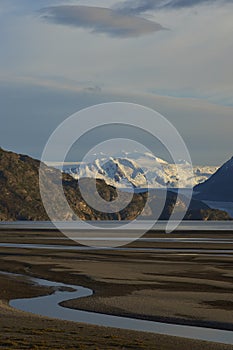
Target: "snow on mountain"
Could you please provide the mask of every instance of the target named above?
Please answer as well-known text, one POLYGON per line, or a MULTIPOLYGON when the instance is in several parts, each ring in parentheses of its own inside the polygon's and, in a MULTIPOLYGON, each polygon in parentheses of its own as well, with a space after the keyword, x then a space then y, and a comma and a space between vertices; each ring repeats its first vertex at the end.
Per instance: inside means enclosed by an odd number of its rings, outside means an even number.
POLYGON ((105 180, 107 184, 122 188, 131 186, 138 187, 147 187, 147 183, 149 188, 163 188, 161 187, 175 188, 180 187, 185 188, 196 185, 203 182, 209 178, 218 168, 217 166, 193 166, 193 177, 188 176, 190 175, 189 169, 190 165, 185 161, 180 160, 177 165, 169 163, 149 153, 143 154, 139 152, 122 152, 115 157, 107 157, 105 154, 95 155, 93 162, 87 163, 65 164, 62 170, 77 179, 81 177, 93 177, 105 180), (181 176, 180 182, 178 176, 177 167, 179 167, 179 172, 181 176))

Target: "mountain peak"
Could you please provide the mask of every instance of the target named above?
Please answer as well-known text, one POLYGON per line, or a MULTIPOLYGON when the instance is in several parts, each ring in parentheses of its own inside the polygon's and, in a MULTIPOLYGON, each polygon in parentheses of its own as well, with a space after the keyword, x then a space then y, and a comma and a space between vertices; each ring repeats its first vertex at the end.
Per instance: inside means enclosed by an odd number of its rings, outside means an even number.
MULTIPOLYGON (((148 197, 146 191, 142 193, 134 193, 132 200, 124 209, 116 213, 106 213, 95 210, 84 201, 79 188, 80 182, 84 182, 85 188, 92 191, 93 187, 90 185, 93 180, 100 196, 108 202, 107 206, 111 206, 111 202, 117 197, 117 192, 115 187, 107 185, 105 181, 100 179, 86 178, 82 178, 77 181, 67 174, 63 174, 58 170, 42 164, 42 174, 45 178, 47 183, 46 192, 52 204, 56 203, 53 207, 52 220, 69 221, 74 219, 74 213, 82 220, 134 220, 140 214, 146 219, 154 218, 154 213, 156 212, 159 201, 163 201, 163 196, 160 198, 161 191, 152 191, 148 205, 146 205, 148 197), (57 179, 62 176, 64 193, 70 206, 70 210, 64 211, 57 203, 60 203, 59 190, 57 179)), ((0 221, 12 221, 19 220, 44 221, 49 219, 40 196, 39 181, 39 169, 41 162, 30 157, 6 151, 0 149, 0 221)), ((186 208, 185 200, 180 200, 178 204, 179 210, 187 209, 186 219, 208 220, 212 218, 214 220, 227 220, 230 218, 224 212, 211 210, 204 204, 198 201, 192 201, 190 207, 186 208)), ((176 194, 168 190, 166 202, 161 216, 161 220, 168 220, 174 208, 176 201, 176 194)), ((139 167, 138 174, 133 167, 131 176, 136 182, 141 175, 139 167)), ((126 169, 119 162, 121 172, 126 169)))
POLYGON ((164 160, 155 156, 151 152, 142 153, 138 151, 130 152, 123 151, 118 154, 110 157, 102 154, 95 154, 95 158, 91 163, 86 162, 76 166, 65 165, 62 170, 77 179, 78 179, 84 176, 102 178, 109 184, 118 187, 128 187, 130 184, 136 187, 164 188, 191 187, 194 185, 204 181, 217 170, 217 167, 210 166, 194 167, 194 174, 190 176, 190 170, 188 161, 181 160, 176 164, 170 164, 164 160), (177 167, 180 169, 180 179, 178 174, 177 167))
POLYGON ((233 157, 232 157, 227 161, 208 179, 204 182, 194 187, 194 191, 198 193, 197 196, 198 198, 213 201, 233 201, 233 173, 232 175, 233 169, 233 157))

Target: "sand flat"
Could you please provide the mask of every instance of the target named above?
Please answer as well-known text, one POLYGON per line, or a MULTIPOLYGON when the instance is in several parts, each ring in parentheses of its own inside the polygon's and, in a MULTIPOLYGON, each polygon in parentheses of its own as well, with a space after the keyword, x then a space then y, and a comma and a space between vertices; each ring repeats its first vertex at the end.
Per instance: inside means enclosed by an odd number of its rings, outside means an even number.
MULTIPOLYGON (((96 291, 92 297, 63 302, 66 306, 80 309, 154 320, 198 325, 229 329, 233 328, 233 313, 232 298, 233 284, 232 280, 233 268, 233 256, 209 256, 205 254, 191 255, 168 254, 147 252, 107 251, 70 251, 38 249, 5 248, 0 247, 0 261, 2 270, 21 273, 31 276, 45 278, 59 282, 83 285, 96 291)), ((1 328, 1 339, 15 339, 24 334, 23 328, 28 328, 28 321, 32 330, 42 329, 43 322, 50 323, 49 327, 56 328, 55 334, 59 333, 57 328, 61 327, 60 338, 65 349, 67 344, 64 328, 68 333, 73 332, 74 326, 79 330, 82 344, 89 342, 85 349, 95 349, 96 343, 102 349, 116 349, 120 348, 116 340, 112 340, 111 336, 121 339, 121 345, 130 341, 133 349, 161 349, 232 349, 232 346, 217 344, 204 343, 198 341, 175 339, 171 337, 109 329, 106 331, 110 338, 105 338, 105 330, 100 327, 74 325, 70 322, 65 322, 66 326, 61 326, 62 321, 47 320, 13 310, 7 306, 7 301, 11 298, 52 293, 51 289, 33 286, 26 281, 0 275, 1 288, 0 293, 0 311, 4 318, 4 322, 0 320, 1 328), (17 314, 19 331, 14 320, 17 314), (139 336, 142 343, 134 343, 139 336), (6 333, 4 327, 9 327, 6 333)), ((53 344, 49 332, 43 331, 38 340, 44 338, 55 350, 57 345, 53 344)), ((46 235, 36 232, 37 237, 41 242, 46 235)), ((17 234, 11 233, 11 239, 17 240, 17 234)), ((11 344, 9 348, 18 348, 11 344)), ((33 235, 29 235, 31 240, 33 235)))

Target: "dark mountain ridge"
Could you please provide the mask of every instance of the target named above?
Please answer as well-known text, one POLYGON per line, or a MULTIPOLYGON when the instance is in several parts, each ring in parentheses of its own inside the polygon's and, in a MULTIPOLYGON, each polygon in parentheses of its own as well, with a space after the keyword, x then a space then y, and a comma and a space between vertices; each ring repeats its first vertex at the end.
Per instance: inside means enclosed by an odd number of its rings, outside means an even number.
MULTIPOLYGON (((159 194, 156 190, 146 207, 148 193, 135 193, 129 205, 118 213, 103 213, 94 209, 86 203, 81 194, 80 189, 80 181, 84 181, 87 189, 90 187, 90 196, 92 191, 91 182, 94 181, 99 195, 108 202, 110 207, 112 202, 117 196, 117 192, 115 188, 106 184, 103 180, 98 180, 85 178, 78 181, 74 179, 69 174, 63 174, 58 170, 42 164, 42 174, 46 177, 49 199, 53 204, 53 215, 52 219, 59 219, 61 221, 74 220, 74 213, 82 220, 132 220, 136 218, 142 213, 143 218, 148 219, 153 218, 161 199, 159 194), (57 181, 58 177, 62 179, 64 193, 71 208, 66 213, 59 206, 58 186, 57 181)), ((15 221, 20 220, 43 221, 49 220, 41 199, 39 185, 39 170, 41 162, 28 156, 6 151, 0 148, 0 221, 15 221)), ((210 209, 207 205, 197 200, 192 200, 186 214, 185 219, 198 220, 227 220, 231 218, 226 213, 219 210, 210 209)), ((168 220, 174 208, 176 201, 176 194, 168 191, 165 206, 159 219, 168 220)), ((185 199, 179 202, 176 210, 186 211, 185 199)))
POLYGON ((202 200, 216 201, 227 202, 233 202, 233 157, 223 164, 209 179, 202 183, 194 187, 195 198, 202 200))

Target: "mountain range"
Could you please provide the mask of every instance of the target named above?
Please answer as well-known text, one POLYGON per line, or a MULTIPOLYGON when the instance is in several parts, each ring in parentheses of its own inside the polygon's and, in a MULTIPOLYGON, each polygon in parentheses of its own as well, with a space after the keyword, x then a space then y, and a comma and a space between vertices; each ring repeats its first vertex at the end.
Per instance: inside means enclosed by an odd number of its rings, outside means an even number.
MULTIPOLYGON (((41 199, 39 185, 39 173, 40 161, 34 159, 28 156, 6 151, 0 148, 0 221, 30 220, 45 221, 50 220, 45 210, 41 199)), ((50 201, 54 204, 54 217, 51 219, 67 220, 71 220, 73 214, 72 210, 64 213, 57 204, 59 202, 57 178, 62 176, 64 193, 71 207, 81 220, 113 220, 112 215, 99 212, 87 206, 80 193, 78 181, 74 180, 69 174, 62 174, 59 170, 43 165, 42 172, 46 179, 49 190, 50 201)), ((103 198, 110 201, 116 197, 116 192, 114 188, 105 184, 104 180, 97 180, 96 184, 98 191, 103 198)), ((137 197, 138 209, 143 208, 143 195, 137 197)), ((134 199, 132 202, 132 206, 129 210, 129 219, 133 218, 133 214, 134 199)), ((82 179, 90 184, 91 180, 82 179)))
MULTIPOLYGON (((151 191, 147 205, 148 191, 133 194, 133 198, 127 207, 116 213, 103 213, 92 208, 83 198, 80 191, 80 183, 83 182, 87 190, 90 188, 89 194, 92 195, 92 181, 94 181, 99 195, 108 202, 110 207, 118 195, 115 187, 108 184, 102 179, 84 178, 77 180, 67 173, 63 173, 59 170, 48 166, 28 156, 6 151, 0 148, 0 221, 11 221, 22 220, 43 221, 50 220, 45 210, 40 196, 39 181, 39 167, 42 166, 42 176, 45 176, 49 190, 49 199, 53 205, 54 220, 66 221, 74 219, 74 213, 82 220, 131 220, 136 219, 140 213, 144 219, 151 219, 157 211, 163 196, 162 189, 155 189, 151 191), (63 185, 63 190, 71 209, 64 213, 58 204, 60 200, 57 179, 61 178, 63 185)), ((187 211, 185 218, 187 220, 229 220, 230 216, 225 212, 220 210, 210 209, 208 205, 197 199, 192 200, 188 209, 186 206, 185 196, 179 200, 175 211, 187 211)), ((175 206, 177 196, 175 192, 168 191, 164 208, 160 216, 161 220, 168 220, 175 206)))
MULTIPOLYGON (((83 177, 93 177, 102 179, 108 184, 119 188, 123 188, 131 186, 138 188, 148 187, 151 188, 176 188, 181 187, 183 188, 192 187, 207 180, 218 168, 218 166, 193 166, 193 176, 190 176, 189 170, 191 166, 181 159, 177 164, 171 164, 160 158, 156 157, 150 153, 142 153, 134 151, 136 152, 123 152, 113 157, 109 157, 105 154, 96 154, 91 162, 66 163, 62 168, 64 172, 69 174, 76 179, 83 177), (179 172, 183 175, 180 179, 176 168, 179 167, 179 172)), ((54 165, 59 167, 59 163, 54 165)))

